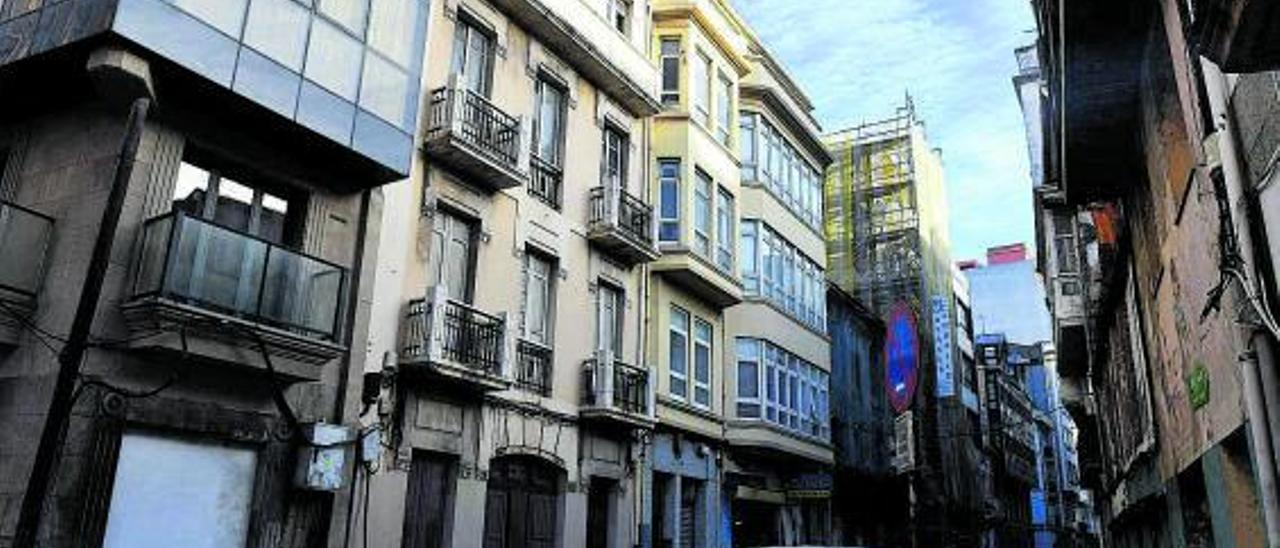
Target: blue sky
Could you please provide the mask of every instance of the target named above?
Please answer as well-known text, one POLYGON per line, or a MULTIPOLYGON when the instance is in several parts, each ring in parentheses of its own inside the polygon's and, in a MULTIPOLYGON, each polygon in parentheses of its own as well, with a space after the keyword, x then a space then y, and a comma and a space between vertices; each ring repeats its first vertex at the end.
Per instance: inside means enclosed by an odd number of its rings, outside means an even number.
POLYGON ((1030 180, 1022 118, 1011 80, 1016 71, 1015 47, 1033 42, 1035 24, 1028 0, 732 0, 771 51, 779 58, 816 104, 818 121, 829 131, 891 115, 909 90, 934 146, 942 148, 951 214, 952 255, 956 260, 984 257, 986 247, 1015 242, 1034 243, 1030 180))

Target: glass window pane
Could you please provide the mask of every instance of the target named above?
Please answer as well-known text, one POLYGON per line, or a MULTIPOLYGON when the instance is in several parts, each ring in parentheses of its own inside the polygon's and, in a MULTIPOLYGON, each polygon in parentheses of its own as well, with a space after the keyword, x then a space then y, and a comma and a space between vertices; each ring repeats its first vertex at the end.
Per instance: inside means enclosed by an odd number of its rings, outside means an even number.
POLYGON ((412 121, 408 119, 409 107, 409 74, 371 51, 365 53, 363 76, 361 82, 360 105, 377 116, 401 128, 412 128, 412 121))
POLYGON ((351 101, 355 101, 360 72, 362 48, 360 43, 330 24, 317 18, 313 23, 308 49, 305 73, 308 78, 338 95, 351 101))
POLYGON ((415 71, 413 55, 415 42, 418 38, 418 31, 422 23, 422 4, 420 0, 372 0, 367 42, 372 47, 385 55, 400 66, 415 71))
POLYGON ((174 209, 183 211, 191 215, 199 217, 203 216, 207 198, 207 194, 210 177, 210 173, 205 170, 190 164, 183 162, 180 166, 173 196, 174 209))
POLYGON ((223 178, 219 181, 217 202, 214 221, 219 224, 243 232, 249 232, 254 191, 249 187, 232 180, 223 178))
POLYGON ((248 0, 171 0, 174 4, 201 20, 232 37, 239 38, 245 12, 245 8, 248 0))
POLYGON ((363 38, 368 4, 368 0, 318 0, 318 6, 319 10, 357 36, 363 38))
POLYGON ((291 0, 254 0, 249 10, 244 39, 245 43, 270 58, 295 71, 301 71, 303 61, 310 15, 309 10, 291 0))

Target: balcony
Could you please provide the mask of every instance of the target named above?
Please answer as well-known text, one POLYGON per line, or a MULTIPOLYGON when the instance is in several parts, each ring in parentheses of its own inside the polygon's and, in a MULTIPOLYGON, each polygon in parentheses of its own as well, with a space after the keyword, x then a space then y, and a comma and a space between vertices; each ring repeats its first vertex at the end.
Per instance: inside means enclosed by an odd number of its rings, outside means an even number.
POLYGON ((12 315, 29 315, 33 310, 43 277, 46 253, 52 233, 53 219, 42 214, 7 202, 0 201, 0 256, 7 259, 0 262, 0 309, 0 344, 16 344, 22 324, 12 315))
POLYGON ((553 360, 554 353, 552 349, 540 344, 522 339, 518 341, 514 382, 517 387, 526 391, 546 397, 551 397, 553 360))
POLYGON ((599 351, 596 356, 585 363, 583 373, 583 404, 580 414, 583 419, 626 428, 652 428, 655 421, 652 415, 653 393, 651 389, 649 371, 623 363, 613 358, 609 351, 599 351))
POLYGON ((410 302, 404 323, 400 361, 409 372, 417 371, 464 388, 483 391, 494 391, 508 389, 511 383, 507 378, 504 369, 508 332, 505 314, 492 315, 467 304, 448 298, 448 291, 442 286, 435 286, 426 298, 410 302))
POLYGON ((175 351, 188 351, 234 365, 265 364, 259 352, 259 341, 273 355, 273 366, 280 375, 305 380, 318 380, 321 365, 342 354, 345 348, 337 343, 347 273, 342 267, 177 211, 144 222, 136 279, 130 300, 122 308, 128 325, 133 332, 165 332, 171 336, 140 339, 133 347, 175 351), (200 335, 197 341, 183 341, 188 333, 200 335))
POLYGON ((591 189, 589 197, 589 208, 588 237, 592 243, 607 251, 628 266, 655 260, 661 256, 655 245, 656 236, 655 211, 638 198, 614 186, 606 185, 591 189))
POLYGON ((530 158, 528 150, 523 144, 529 141, 524 133, 529 128, 521 119, 507 114, 481 95, 460 85, 454 76, 448 86, 432 90, 430 99, 428 126, 424 145, 426 153, 466 179, 468 183, 490 192, 522 186, 528 177, 530 158))
POLYGON ((563 170, 549 162, 534 155, 531 159, 531 173, 528 188, 529 194, 556 210, 560 210, 562 205, 563 170))

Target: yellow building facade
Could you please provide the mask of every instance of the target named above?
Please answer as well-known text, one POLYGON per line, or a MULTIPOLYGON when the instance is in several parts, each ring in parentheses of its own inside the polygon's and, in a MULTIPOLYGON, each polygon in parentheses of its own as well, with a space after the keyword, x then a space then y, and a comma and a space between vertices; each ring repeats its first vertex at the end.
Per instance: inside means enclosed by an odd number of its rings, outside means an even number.
POLYGON ((660 258, 650 265, 647 348, 656 376, 656 415, 648 515, 654 545, 687 546, 780 545, 828 541, 831 449, 826 411, 830 360, 825 324, 825 248, 821 231, 821 174, 829 162, 807 99, 728 2, 717 0, 655 1, 651 52, 658 69, 658 93, 664 109, 652 119, 653 178, 649 197, 656 209, 660 258))

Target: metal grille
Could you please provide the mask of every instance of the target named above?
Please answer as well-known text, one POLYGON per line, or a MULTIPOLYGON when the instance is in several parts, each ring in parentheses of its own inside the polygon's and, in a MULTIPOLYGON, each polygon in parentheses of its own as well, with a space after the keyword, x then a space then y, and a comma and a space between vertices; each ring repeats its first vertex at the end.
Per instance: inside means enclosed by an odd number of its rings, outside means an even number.
POLYGON ((1234 113, 1242 142, 1251 180, 1256 184, 1262 184, 1265 172, 1275 160, 1277 152, 1280 148, 1280 70, 1275 72, 1242 74, 1233 92, 1232 103, 1234 113))
POLYGON ((503 335, 503 320, 463 304, 451 300, 444 303, 443 340, 442 352, 446 359, 483 372, 495 375, 500 374, 501 354, 503 335))
POLYGON ((535 155, 531 159, 531 176, 528 188, 528 193, 557 210, 561 209, 563 173, 561 169, 535 155))
POLYGON ((444 87, 432 91, 428 134, 433 137, 440 132, 452 131, 454 135, 487 157, 506 166, 516 166, 519 156, 518 147, 520 135, 520 127, 518 119, 504 112, 482 96, 471 90, 444 87))
POLYGON ((630 238, 645 246, 651 246, 653 242, 653 213, 651 208, 642 200, 624 191, 618 191, 618 199, 616 204, 610 204, 606 198, 606 193, 604 187, 596 187, 591 190, 590 197, 590 220, 591 224, 600 223, 608 223, 610 219, 610 206, 617 206, 617 228, 630 238))
POLYGON ((553 350, 545 346, 525 340, 519 340, 517 347, 517 362, 515 374, 515 381, 518 386, 526 390, 545 396, 551 396, 551 377, 553 365, 553 350))

